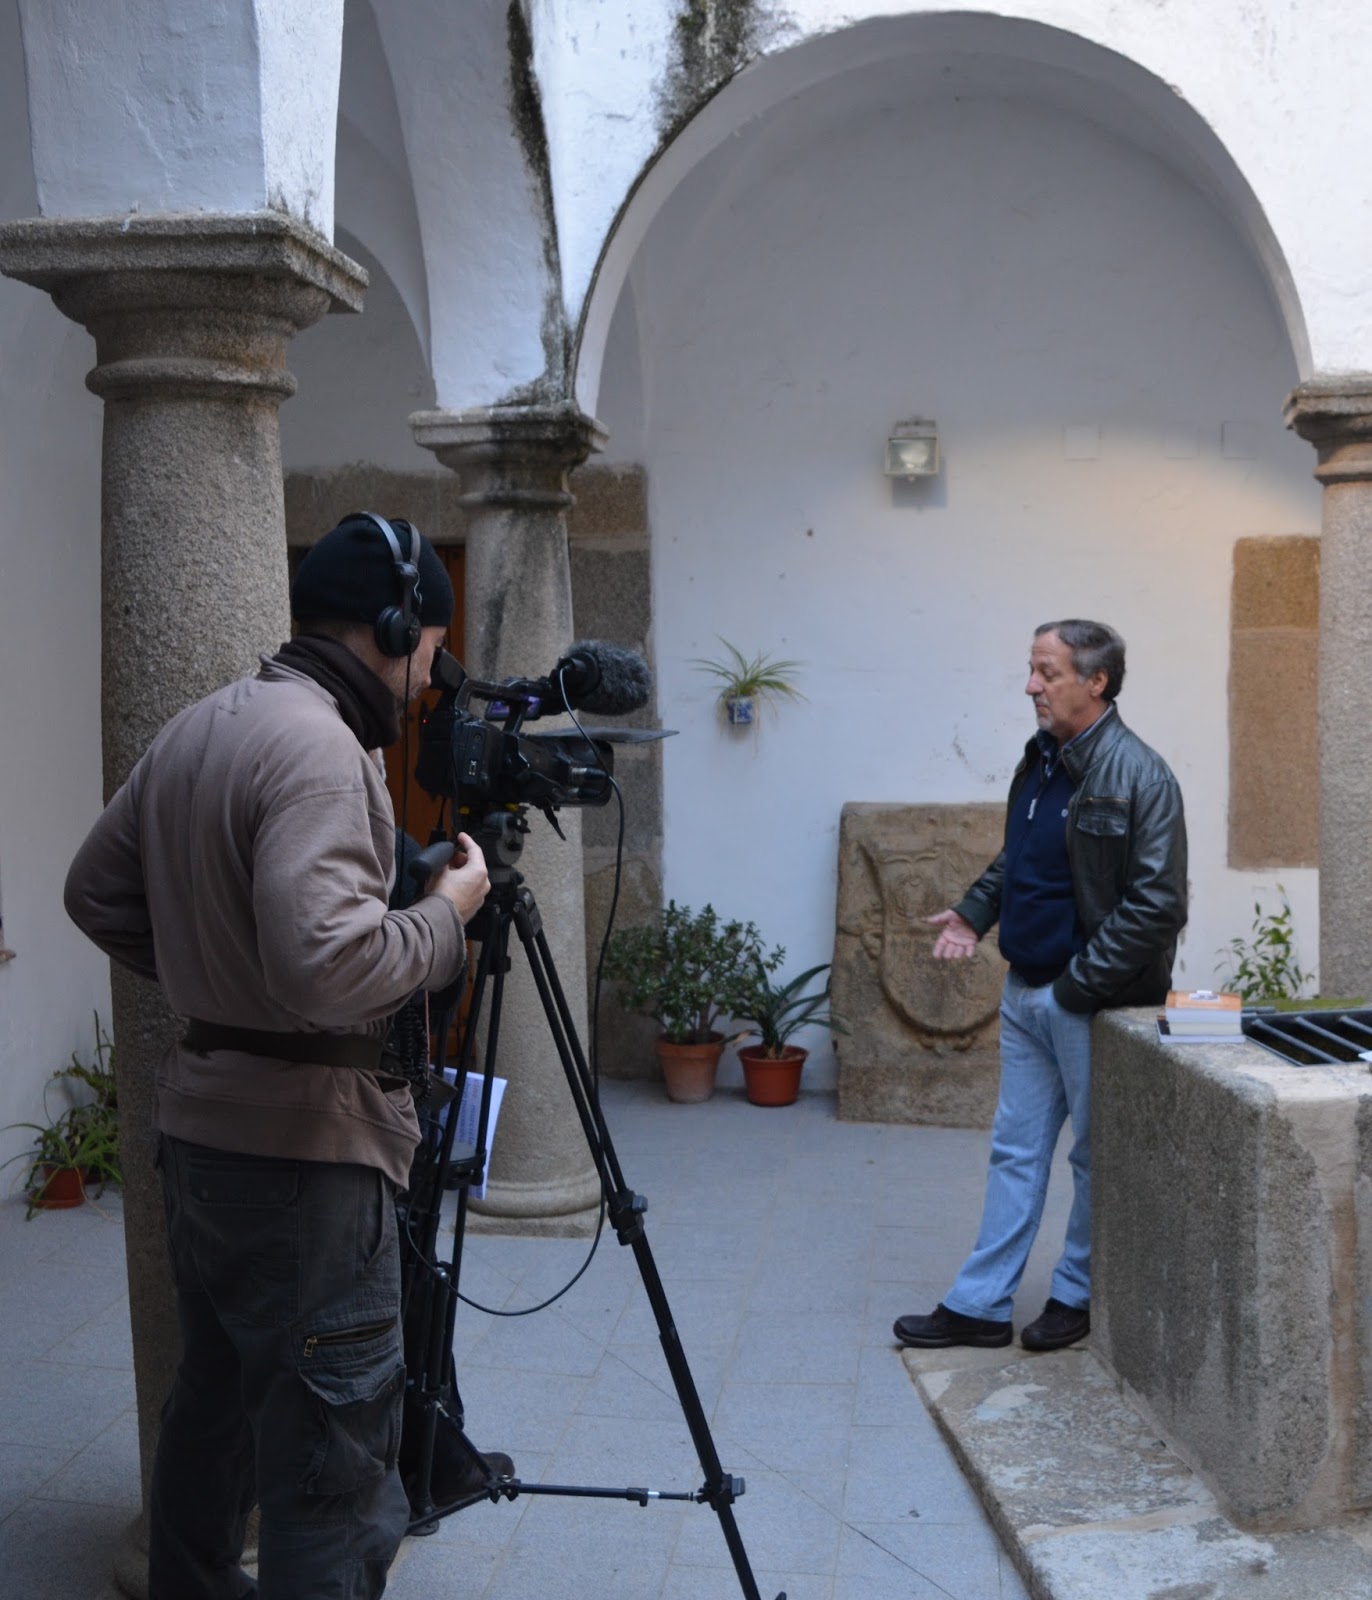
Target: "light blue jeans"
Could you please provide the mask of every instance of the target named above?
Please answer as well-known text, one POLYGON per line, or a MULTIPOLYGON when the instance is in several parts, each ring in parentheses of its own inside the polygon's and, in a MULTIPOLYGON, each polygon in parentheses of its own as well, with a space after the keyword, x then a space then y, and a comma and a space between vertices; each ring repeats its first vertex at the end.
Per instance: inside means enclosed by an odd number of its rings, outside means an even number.
POLYGON ((943 1303, 955 1313, 1006 1322, 1040 1223, 1055 1145, 1065 1120, 1070 1116, 1074 1138, 1069 1156, 1075 1190, 1063 1251, 1052 1276, 1051 1295, 1068 1306, 1085 1307, 1090 1296, 1090 1016, 1069 1013, 1054 1000, 1051 984, 1031 989, 1011 972, 1006 979, 1000 1010, 1001 1079, 981 1226, 975 1245, 943 1303))

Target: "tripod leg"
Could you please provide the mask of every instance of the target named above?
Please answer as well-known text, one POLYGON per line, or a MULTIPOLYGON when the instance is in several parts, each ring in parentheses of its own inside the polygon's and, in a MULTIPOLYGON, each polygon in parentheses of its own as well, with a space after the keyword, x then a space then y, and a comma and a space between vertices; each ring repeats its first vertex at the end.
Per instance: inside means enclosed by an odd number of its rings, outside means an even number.
MULTIPOLYGON (((488 1463, 465 1436, 452 1359, 458 1281, 471 1167, 485 1160, 484 1144, 490 1081, 496 1057, 504 979, 508 966, 509 917, 490 915, 487 920, 468 1018, 457 1063, 457 1093, 427 1151, 427 1204, 418 1220, 415 1271, 423 1277, 416 1287, 417 1304, 406 1328, 407 1415, 402 1437, 407 1467, 402 1469, 411 1502, 411 1531, 432 1532, 438 1516, 487 1494, 488 1463), (468 1169, 459 1187, 451 1264, 438 1262, 437 1240, 444 1189, 442 1180, 452 1157, 457 1119, 488 984, 492 995, 477 1151, 462 1164, 468 1169)), ((441 1019, 444 1040, 449 1018, 441 1019)))
POLYGON ((516 896, 514 924, 529 964, 601 1184, 609 1215, 620 1243, 631 1247, 656 1321, 664 1354, 706 1480, 696 1499, 710 1505, 717 1513, 745 1600, 761 1600, 733 1510, 734 1500, 744 1491, 743 1481, 724 1473, 645 1232, 646 1202, 626 1185, 575 1028, 531 892, 524 888, 516 896))

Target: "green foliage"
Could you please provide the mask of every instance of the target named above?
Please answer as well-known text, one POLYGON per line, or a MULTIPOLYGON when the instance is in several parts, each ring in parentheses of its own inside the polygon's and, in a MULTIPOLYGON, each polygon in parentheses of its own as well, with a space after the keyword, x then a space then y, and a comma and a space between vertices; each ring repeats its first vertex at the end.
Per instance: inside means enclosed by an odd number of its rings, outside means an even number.
POLYGON ((841 1018, 828 1009, 831 995, 830 982, 826 980, 822 988, 812 993, 805 993, 806 985, 830 969, 827 963, 814 966, 782 986, 769 978, 769 968, 759 960, 755 967, 749 992, 734 1010, 735 1019, 749 1024, 747 1031, 758 1034, 761 1045, 770 1057, 778 1058, 794 1033, 806 1026, 826 1027, 831 1033, 844 1033, 848 1031, 841 1018))
POLYGON ((774 658, 765 651, 749 659, 733 644, 717 636, 727 655, 725 659, 694 658, 690 664, 717 679, 720 683, 719 698, 722 703, 729 699, 743 697, 805 699, 793 680, 793 675, 803 664, 796 660, 774 658))
POLYGON ((1224 981, 1225 989, 1238 993, 1246 1003, 1270 1004, 1299 997, 1302 987, 1312 980, 1312 974, 1299 967, 1296 957, 1293 914, 1283 887, 1278 883, 1277 890, 1282 898, 1281 911, 1265 914, 1259 901, 1254 903, 1254 918, 1248 940, 1236 936, 1220 953, 1231 962, 1231 971, 1224 981))
POLYGON ((674 1043, 706 1043, 717 1032, 721 1015, 739 1015, 755 985, 755 970, 775 972, 784 954, 780 948, 767 955, 753 923, 723 922, 709 903, 699 913, 670 901, 657 925, 623 930, 612 937, 606 956, 606 973, 620 982, 619 1002, 628 1010, 638 1010, 655 1019, 668 1040, 674 1043))
POLYGON ((30 1131, 34 1136, 31 1148, 16 1155, 0 1166, 25 1161, 20 1185, 29 1195, 28 1217, 35 1215, 34 1201, 52 1170, 79 1169, 88 1184, 121 1183, 114 1047, 95 1014, 96 1041, 94 1062, 84 1063, 74 1051, 70 1065, 56 1070, 43 1088, 43 1123, 19 1122, 8 1127, 30 1131), (56 1084, 62 1088, 68 1103, 54 1115, 49 1095, 56 1084), (73 1098, 72 1084, 82 1085, 92 1097, 73 1098))

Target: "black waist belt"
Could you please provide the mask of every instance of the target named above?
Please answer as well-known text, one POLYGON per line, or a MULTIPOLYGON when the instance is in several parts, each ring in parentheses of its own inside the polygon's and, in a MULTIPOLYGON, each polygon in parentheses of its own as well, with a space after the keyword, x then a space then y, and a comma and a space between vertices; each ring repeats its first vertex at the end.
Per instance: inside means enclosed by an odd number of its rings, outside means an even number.
POLYGON ((182 1042, 186 1048, 201 1054, 216 1050, 229 1050, 257 1056, 300 1063, 369 1070, 377 1069, 381 1061, 382 1041, 361 1035, 339 1035, 323 1033, 280 1032, 241 1028, 190 1018, 182 1042))

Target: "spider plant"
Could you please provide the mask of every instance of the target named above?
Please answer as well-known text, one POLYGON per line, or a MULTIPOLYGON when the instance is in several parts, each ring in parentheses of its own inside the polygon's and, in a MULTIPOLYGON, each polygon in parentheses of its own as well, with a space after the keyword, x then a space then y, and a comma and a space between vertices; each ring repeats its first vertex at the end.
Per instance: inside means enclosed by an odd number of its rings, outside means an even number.
POLYGON ((732 721, 751 721, 751 717, 738 717, 733 714, 732 704, 770 698, 805 699, 794 680, 794 674, 804 665, 800 661, 776 657, 765 650, 750 658, 729 641, 717 636, 725 654, 721 659, 693 658, 690 664, 715 678, 719 682, 718 701, 732 721))

